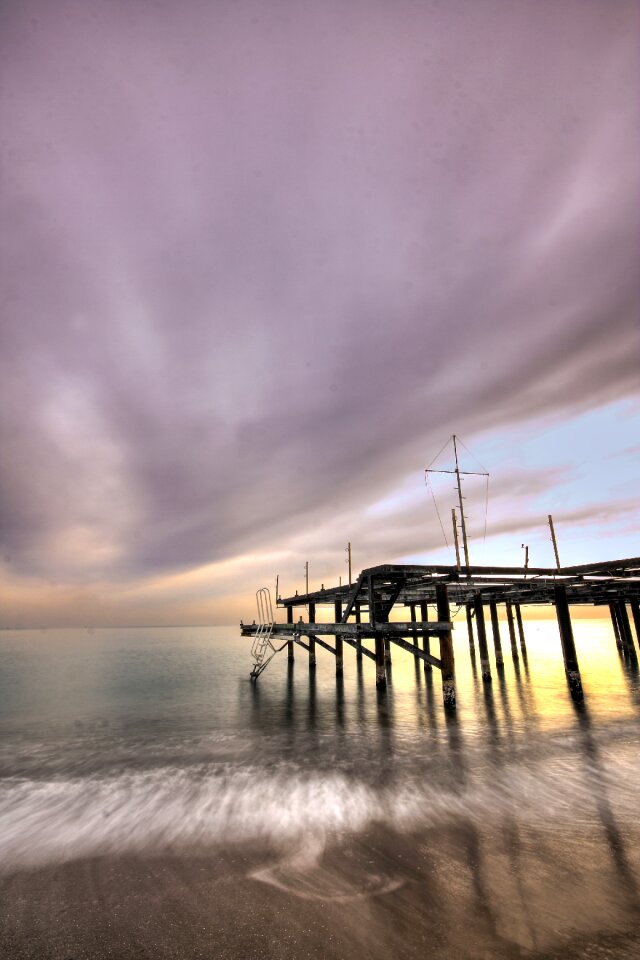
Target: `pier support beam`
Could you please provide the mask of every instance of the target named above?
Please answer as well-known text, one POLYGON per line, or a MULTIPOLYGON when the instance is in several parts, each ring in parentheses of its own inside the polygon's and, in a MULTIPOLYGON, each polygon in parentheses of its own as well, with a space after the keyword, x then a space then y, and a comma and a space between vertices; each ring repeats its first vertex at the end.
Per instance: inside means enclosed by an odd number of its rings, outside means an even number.
POLYGON ((554 589, 554 596, 564 661, 565 671, 570 692, 574 700, 583 701, 583 690, 573 635, 569 607, 566 594, 566 587, 562 584, 555 584, 554 589))
MULTIPOLYGON (((440 634, 440 651, 443 697, 445 710, 453 710, 456 706, 456 697, 454 667, 453 647, 451 629, 445 633, 440 634)), ((450 622, 450 612, 447 587, 445 583, 437 583, 436 588, 437 614, 439 622, 450 622)))
POLYGON ((381 634, 375 634, 376 678, 376 688, 381 689, 386 688, 387 681, 386 679, 385 656, 385 637, 381 634))
POLYGON ((640 648, 640 602, 637 600, 631 600, 630 602, 634 623, 636 635, 636 641, 640 648))
MULTIPOLYGON (((344 660, 343 653, 343 640, 342 636, 336 635, 335 640, 336 670, 336 676, 343 676, 343 671, 344 660)), ((337 624, 341 622, 342 616, 342 605, 339 599, 334 602, 334 609, 335 623, 337 624)))
POLYGON ((477 635, 481 666, 481 673, 483 681, 490 683, 492 679, 490 665, 487 643, 482 597, 480 592, 474 593, 474 603, 477 635))
POLYGON ((467 625, 469 644, 472 649, 474 649, 474 639, 473 624, 472 615, 473 605, 470 603, 466 603, 466 615, 467 625))
POLYGON ((378 625, 388 620, 388 616, 376 601, 373 576, 368 575, 368 598, 369 620, 376 631, 374 639, 375 645, 376 673, 376 688, 385 690, 387 683, 386 671, 385 664, 385 638, 384 633, 377 631, 378 625))
MULTIPOLYGON (((309 669, 315 669, 316 665, 316 653, 315 636, 309 634, 308 638, 309 644, 309 669)), ((309 611, 309 623, 315 623, 315 618, 316 614, 315 607, 315 603, 310 602, 308 607, 309 611)))
POLYGON ((512 656, 515 662, 519 660, 519 656, 516 638, 515 627, 513 615, 513 608, 511 602, 507 601, 505 604, 508 626, 512 656))
POLYGON ((504 662, 503 657, 500 634, 498 617, 497 604, 495 600, 489 600, 490 612, 493 638, 495 650, 496 667, 502 667, 504 662))
POLYGON ((610 615, 614 632, 617 649, 621 652, 623 651, 623 644, 618 622, 616 606, 614 602, 610 602, 608 606, 609 606, 610 615))
MULTIPOLYGON (((287 648, 287 657, 289 662, 293 662, 295 658, 294 657, 294 650, 295 644, 292 638, 291 640, 288 641, 287 648)), ((293 624, 293 606, 288 604, 287 608, 287 624, 293 624)))
MULTIPOLYGON (((412 624, 416 624, 416 604, 411 602, 410 607, 410 619, 412 624)), ((412 633, 412 643, 417 646, 417 634, 414 629, 412 633)))
POLYGON ((526 664, 526 647, 523 623, 520 604, 516 602, 515 607, 516 617, 520 642, 520 647, 526 664))
MULTIPOLYGON (((360 637, 358 636, 356 640, 356 661, 362 661, 363 654, 362 653, 362 642, 360 637)), ((361 610, 360 603, 355 603, 355 622, 360 625, 361 622, 361 610)))
MULTIPOLYGON (((421 601, 420 606, 421 616, 421 620, 426 623, 429 619, 428 610, 428 603, 425 601, 421 601)), ((427 634, 423 634, 423 651, 427 654, 431 654, 430 645, 430 638, 427 634)), ((433 669, 432 665, 428 662, 424 660, 424 669, 426 673, 431 673, 433 669)))
POLYGON ((625 601, 621 599, 616 602, 617 618, 622 641, 625 652, 629 657, 632 662, 637 662, 637 656, 625 601))

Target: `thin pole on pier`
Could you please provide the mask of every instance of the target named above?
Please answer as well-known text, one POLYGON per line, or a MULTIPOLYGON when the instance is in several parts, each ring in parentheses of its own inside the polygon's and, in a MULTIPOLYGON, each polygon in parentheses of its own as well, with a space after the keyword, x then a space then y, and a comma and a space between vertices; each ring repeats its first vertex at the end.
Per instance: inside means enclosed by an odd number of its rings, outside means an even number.
POLYGON ((482 595, 479 591, 474 594, 474 603, 476 618, 476 628, 477 632, 481 666, 481 673, 483 681, 490 683, 492 679, 488 651, 486 632, 482 599, 482 595))
POLYGON ((501 642, 498 617, 497 604, 495 600, 490 600, 489 604, 493 638, 495 650, 496 667, 500 667, 504 664, 501 642))
POLYGON ((307 560, 305 563, 305 579, 306 593, 308 596, 309 590, 309 563, 307 560))
POLYGON ((561 567, 560 562, 556 538, 555 533, 554 525, 552 516, 550 513, 548 516, 548 520, 555 557, 557 569, 560 570, 561 567))
MULTIPOLYGON (((453 648, 451 628, 445 633, 440 633, 440 653, 444 710, 456 709, 456 698, 454 668, 453 648)), ((450 622, 450 612, 447 587, 445 583, 436 583, 437 619, 441 622, 450 622)))
MULTIPOLYGON (((336 662, 336 675, 340 677, 343 673, 343 665, 344 661, 343 656, 343 639, 341 635, 336 635, 335 638, 336 662)), ((334 609, 335 623, 337 624, 341 622, 342 614, 342 605, 340 599, 334 601, 334 609)))
POLYGON ((451 511, 452 515, 452 520, 454 540, 455 548, 456 560, 456 564, 457 570, 461 570, 460 553, 457 523, 456 510, 454 506, 451 511))
POLYGON ((352 559, 351 542, 348 542, 346 550, 347 554, 348 572, 348 578, 349 586, 352 587, 352 559))
POLYGON ((583 691, 574 640, 565 585, 558 583, 554 587, 554 594, 556 610, 560 633, 566 677, 571 695, 576 701, 581 701, 583 697, 583 691))
POLYGON ((467 568, 470 566, 469 553, 465 518, 463 506, 463 502, 460 473, 457 449, 457 441, 455 433, 453 439, 455 462, 455 471, 457 482, 457 487, 460 511, 460 516, 464 555, 465 557, 465 564, 467 568))

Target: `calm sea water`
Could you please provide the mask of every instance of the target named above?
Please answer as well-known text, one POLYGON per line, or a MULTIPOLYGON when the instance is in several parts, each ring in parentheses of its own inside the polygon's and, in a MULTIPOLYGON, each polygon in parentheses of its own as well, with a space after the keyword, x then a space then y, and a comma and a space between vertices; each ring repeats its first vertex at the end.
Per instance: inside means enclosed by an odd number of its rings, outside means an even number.
MULTIPOLYGON (((387 692, 375 691, 374 665, 345 648, 345 679, 336 682, 333 657, 318 648, 318 667, 310 677, 305 652, 298 647, 293 669, 281 653, 254 686, 248 681, 250 641, 239 637, 236 627, 14 631, 0 632, 0 875, 8 900, 3 929, 15 956, 39 955, 40 939, 52 933, 50 897, 61 898, 59 877, 90 863, 175 865, 154 886, 155 901, 178 897, 177 922, 201 909, 203 932, 212 921, 210 892, 182 878, 177 896, 175 864, 226 879, 230 898, 228 924, 239 924, 232 905, 243 900, 270 918, 250 928, 255 956, 351 956, 360 949, 372 956, 637 956, 640 942, 640 685, 637 674, 620 658, 607 621, 578 621, 574 624, 586 698, 581 710, 568 697, 555 623, 526 621, 527 660, 512 661, 504 624, 505 669, 486 686, 470 658, 465 624, 455 630, 458 709, 454 719, 443 714, 439 672, 428 675, 409 653, 394 649, 387 692), (17 909, 36 883, 41 908, 17 909)), ((88 912, 107 914, 113 937, 119 922, 108 903, 113 883, 131 881, 131 866, 122 874, 100 874, 88 912)), ((250 948, 232 928, 224 946, 199 953, 181 944, 175 956, 243 956, 250 948)), ((57 914, 50 956, 68 956, 64 922, 57 914)), ((136 957, 136 919, 125 915, 126 943, 115 955, 136 957)), ((172 955, 172 926, 149 956, 172 955)), ((80 937, 74 955, 101 956, 80 937)), ((59 911, 73 909, 74 887, 69 886, 59 911)))

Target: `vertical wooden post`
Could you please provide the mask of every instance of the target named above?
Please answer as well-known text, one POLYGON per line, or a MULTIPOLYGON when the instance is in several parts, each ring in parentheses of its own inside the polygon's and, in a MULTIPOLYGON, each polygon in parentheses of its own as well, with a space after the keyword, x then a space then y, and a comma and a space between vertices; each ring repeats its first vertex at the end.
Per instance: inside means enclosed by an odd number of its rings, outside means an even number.
MULTIPOLYGON (((428 605, 427 601, 421 601, 420 605, 421 619, 423 623, 427 623, 429 619, 428 610, 428 605)), ((430 639, 429 635, 425 633, 423 636, 423 650, 425 653, 430 654, 430 639)), ((427 673, 431 673, 433 669, 432 664, 424 660, 424 671, 427 673)))
MULTIPOLYGON (((309 648, 309 668, 316 668, 315 636, 311 634, 308 636, 309 648)), ((315 603, 311 602, 309 604, 309 623, 315 623, 315 603)))
POLYGON ((504 662, 500 636, 497 604, 495 600, 490 600, 490 614, 492 626, 492 631, 495 650, 496 665, 499 667, 503 666, 504 662))
MULTIPOLYGON (((526 654, 526 647, 520 603, 515 603, 515 609, 521 650, 524 656, 526 654)), ((526 655, 525 660, 526 662, 526 655)))
MULTIPOLYGON (((454 668, 453 648, 451 628, 445 633, 440 633, 440 651, 443 697, 445 710, 456 709, 456 698, 454 668)), ((450 613, 447 586, 443 583, 436 583, 436 590, 437 612, 438 622, 450 622, 450 613)))
MULTIPOLYGON (((288 651, 288 661, 293 662, 294 660, 294 650, 295 644, 293 638, 288 641, 287 649, 288 651)), ((287 624, 293 624, 293 609, 292 605, 287 605, 287 624)))
POLYGON ((477 636, 481 667, 481 673, 483 681, 488 682, 492 681, 488 650, 482 598, 481 594, 479 591, 474 594, 474 602, 477 636))
MULTIPOLYGON (((410 607, 410 619, 412 624, 416 624, 416 604, 411 602, 410 607)), ((412 634, 412 643, 417 647, 417 634, 414 627, 412 634)))
POLYGON ((640 602, 637 600, 631 600, 630 602, 634 623, 636 635, 636 641, 640 648, 640 602))
MULTIPOLYGON (((340 677, 343 673, 343 637, 336 634, 335 637, 336 663, 336 675, 340 677)), ((338 598, 334 603, 334 611, 335 623, 337 624, 341 622, 342 612, 342 607, 341 602, 338 598)))
MULTIPOLYGON (((363 656, 362 651, 362 644, 361 637, 358 635, 356 639, 356 661, 362 661, 363 656)), ((361 610, 360 603, 355 603, 355 620, 356 624, 361 624, 361 610)))
POLYGON ((384 655, 385 663, 391 663, 391 647, 389 638, 386 635, 384 638, 384 655))
POLYGON ((623 651, 623 644, 617 617, 617 612, 614 601, 608 604, 616 643, 616 645, 619 651, 623 651))
POLYGON ((616 608, 618 616, 618 622, 625 651, 632 661, 637 661, 637 656, 634 644, 626 604, 623 599, 616 601, 616 608))
POLYGON ((565 585, 556 583, 554 587, 554 594, 556 610, 560 633, 566 677, 571 695, 575 700, 579 701, 583 700, 583 691, 574 640, 565 585))
POLYGON ((474 648, 474 639, 473 626, 472 613, 473 605, 470 603, 466 603, 466 614, 467 626, 468 632, 469 644, 472 649, 474 648))
POLYGON ((378 623, 378 610, 376 609, 375 596, 373 577, 369 574, 368 579, 368 595, 369 617, 370 623, 376 631, 374 639, 375 643, 376 673, 376 688, 381 689, 386 688, 385 650, 384 637, 382 633, 377 631, 378 623))
POLYGON ((381 689, 386 688, 385 648, 384 637, 381 633, 375 633, 375 640, 376 674, 376 688, 381 689))
POLYGON ((507 601, 505 604, 510 640, 512 656, 515 661, 519 661, 519 656, 516 638, 515 628, 513 614, 513 608, 511 602, 507 601))

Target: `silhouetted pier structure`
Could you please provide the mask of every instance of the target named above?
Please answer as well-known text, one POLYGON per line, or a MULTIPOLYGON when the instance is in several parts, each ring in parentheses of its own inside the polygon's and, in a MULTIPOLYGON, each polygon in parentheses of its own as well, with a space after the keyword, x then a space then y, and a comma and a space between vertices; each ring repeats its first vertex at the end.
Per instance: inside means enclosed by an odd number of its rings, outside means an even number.
MULTIPOLYGON (((474 650, 474 625, 483 681, 492 682, 485 612, 488 608, 497 669, 501 670, 504 660, 499 625, 498 606, 505 608, 512 657, 527 656, 521 606, 555 605, 565 670, 571 696, 580 701, 583 691, 569 608, 576 605, 608 606, 619 651, 635 665, 639 659, 636 647, 640 638, 640 557, 559 568, 540 568, 430 565, 426 566, 389 564, 364 569, 353 585, 340 585, 276 600, 279 607, 286 609, 287 623, 269 623, 270 637, 283 640, 292 661, 296 644, 307 651, 310 669, 315 669, 317 646, 334 655, 337 675, 343 673, 344 645, 352 646, 358 659, 365 656, 376 662, 376 686, 386 687, 386 664, 390 661, 393 644, 423 661, 425 670, 440 669, 445 708, 454 708, 456 698, 451 609, 465 609, 469 641, 474 650), (316 622, 317 608, 328 607, 334 612, 332 622, 316 622), (634 643, 628 608, 633 616, 636 636, 634 643), (306 622, 298 612, 302 607, 309 614, 306 622), (431 639, 437 640, 437 653, 431 650, 431 639), (410 616, 397 617, 401 609, 410 616)), ((265 625, 240 623, 242 636, 255 636, 265 625)))

